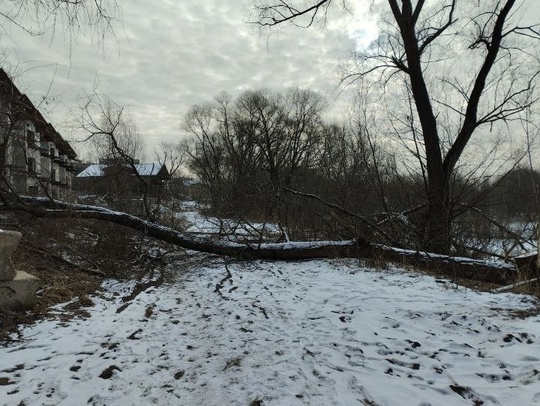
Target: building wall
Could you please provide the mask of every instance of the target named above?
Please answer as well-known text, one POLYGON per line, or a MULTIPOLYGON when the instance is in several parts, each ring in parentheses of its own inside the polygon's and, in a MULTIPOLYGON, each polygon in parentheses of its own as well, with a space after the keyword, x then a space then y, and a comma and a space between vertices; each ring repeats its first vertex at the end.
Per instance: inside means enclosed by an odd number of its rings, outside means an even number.
POLYGON ((0 67, 0 185, 1 191, 12 191, 21 194, 43 195, 52 193, 58 197, 65 195, 72 183, 73 160, 77 158, 74 150, 44 118, 28 97, 20 92, 8 74, 0 67))
POLYGON ((42 136, 36 129, 35 124, 31 121, 24 121, 18 128, 10 129, 11 133, 6 137, 8 141, 4 147, 6 156, 4 168, 0 168, 3 172, 3 177, 10 185, 15 193, 26 195, 44 195, 51 194, 56 198, 64 197, 72 185, 73 174, 70 168, 70 159, 65 155, 60 155, 53 142, 42 142, 42 136))

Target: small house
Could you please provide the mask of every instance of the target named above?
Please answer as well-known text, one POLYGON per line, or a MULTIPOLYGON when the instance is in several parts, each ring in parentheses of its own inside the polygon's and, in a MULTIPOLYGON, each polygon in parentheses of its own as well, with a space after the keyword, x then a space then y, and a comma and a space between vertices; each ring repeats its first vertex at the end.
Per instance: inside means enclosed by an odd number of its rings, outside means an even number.
POLYGON ((132 208, 140 206, 142 200, 145 196, 151 204, 156 204, 163 198, 166 182, 171 178, 166 165, 159 163, 138 163, 130 165, 124 162, 90 164, 75 177, 74 187, 82 201, 87 202, 97 199, 104 200, 112 207, 131 212, 140 212, 139 208, 135 210, 132 208))

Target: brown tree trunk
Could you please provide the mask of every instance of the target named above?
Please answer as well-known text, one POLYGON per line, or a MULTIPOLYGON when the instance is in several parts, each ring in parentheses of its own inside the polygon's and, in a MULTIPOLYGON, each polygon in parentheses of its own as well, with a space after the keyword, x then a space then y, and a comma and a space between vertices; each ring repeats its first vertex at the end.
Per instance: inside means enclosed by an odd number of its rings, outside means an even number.
POLYGON ((424 1, 414 4, 409 0, 387 0, 398 25, 403 43, 406 59, 397 66, 408 75, 415 105, 421 126, 425 149, 428 178, 428 211, 425 227, 425 245, 429 250, 442 253, 449 253, 451 238, 451 227, 452 221, 450 176, 455 171, 455 167, 478 124, 478 107, 490 73, 497 59, 503 37, 504 25, 515 3, 515 0, 507 0, 503 2, 495 20, 492 32, 486 38, 488 45, 484 61, 476 77, 468 99, 462 127, 455 140, 444 158, 441 149, 441 144, 438 133, 437 120, 431 104, 431 98, 425 81, 422 63, 422 54, 428 44, 440 35, 452 22, 451 15, 447 24, 442 26, 421 41, 417 36, 417 19, 424 5, 424 1))
POLYGON ((409 77, 411 89, 422 131, 425 148, 428 183, 427 197, 428 209, 424 226, 423 245, 430 251, 441 253, 449 253, 450 229, 451 218, 449 208, 449 186, 443 167, 443 158, 438 131, 437 122, 431 102, 427 85, 425 81, 421 58, 422 53, 416 33, 416 16, 410 0, 402 2, 402 9, 396 0, 389 1, 395 19, 399 27, 406 55, 406 67, 402 67, 409 77))
POLYGON ((516 276, 515 266, 503 263, 493 264, 465 258, 455 258, 448 256, 388 247, 361 240, 339 241, 322 241, 289 243, 243 244, 198 237, 169 228, 129 214, 93 206, 81 205, 30 197, 23 197, 24 205, 5 207, 0 206, 0 209, 25 211, 42 218, 68 218, 91 219, 111 222, 137 230, 153 238, 190 250, 245 259, 264 259, 289 261, 322 258, 352 258, 379 259, 407 264, 428 269, 446 276, 478 280, 501 284, 506 284, 515 280, 516 276))
POLYGON ((444 179, 438 179, 432 180, 432 174, 430 174, 430 189, 428 193, 428 201, 427 216, 424 237, 425 237, 424 246, 428 251, 443 254, 447 254, 450 252, 451 242, 452 211, 450 205, 450 183, 444 179), (435 184, 432 187, 431 183, 435 184))

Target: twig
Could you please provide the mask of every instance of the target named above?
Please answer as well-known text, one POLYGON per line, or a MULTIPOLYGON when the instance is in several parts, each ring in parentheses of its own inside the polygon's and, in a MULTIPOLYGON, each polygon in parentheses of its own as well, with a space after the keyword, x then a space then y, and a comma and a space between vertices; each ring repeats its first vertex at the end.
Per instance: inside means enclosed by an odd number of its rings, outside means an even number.
POLYGON ((282 188, 287 192, 296 195, 316 200, 325 205, 332 208, 342 212, 361 221, 376 232, 383 236, 385 239, 393 245, 399 248, 405 248, 400 242, 393 239, 376 224, 373 223, 364 217, 356 213, 354 213, 336 204, 329 202, 314 194, 306 193, 298 191, 293 190, 288 188, 282 188))
POLYGON ((227 299, 220 290, 223 288, 224 284, 227 280, 232 280, 232 275, 228 266, 225 263, 225 268, 227 273, 220 281, 215 287, 214 292, 217 292, 222 298, 227 299))
POLYGON ((460 203, 460 205, 466 207, 471 210, 479 214, 487 220, 498 228, 516 239, 516 243, 524 250, 523 242, 526 242, 523 237, 516 233, 510 230, 500 223, 490 217, 480 209, 476 207, 468 205, 464 203, 460 203))
POLYGON ((540 277, 535 277, 535 278, 504 286, 493 290, 494 293, 503 293, 512 290, 513 288, 521 286, 535 281, 540 280, 540 277))
POLYGON ((49 256, 52 258, 62 262, 83 272, 98 276, 105 277, 106 275, 104 272, 97 270, 86 268, 72 262, 60 256, 49 251, 44 248, 39 248, 27 241, 24 241, 23 244, 27 248, 35 251, 49 256))

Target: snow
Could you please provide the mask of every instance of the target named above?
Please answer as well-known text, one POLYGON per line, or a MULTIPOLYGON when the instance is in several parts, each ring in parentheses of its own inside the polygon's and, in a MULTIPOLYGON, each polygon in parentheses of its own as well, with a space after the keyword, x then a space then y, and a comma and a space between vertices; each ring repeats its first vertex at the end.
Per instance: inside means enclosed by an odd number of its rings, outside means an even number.
POLYGON ((261 232, 267 237, 278 237, 281 233, 279 227, 272 223, 243 222, 232 219, 222 219, 201 214, 201 205, 187 201, 182 204, 183 210, 177 213, 177 217, 185 219, 190 224, 185 232, 191 233, 209 235, 221 234, 234 239, 234 241, 249 239, 259 240, 261 232))
POLYGON ((135 167, 137 171, 138 174, 142 176, 153 176, 157 175, 164 165, 156 162, 152 162, 154 163, 148 163, 136 164, 135 167))
POLYGON ((501 261, 483 260, 478 260, 470 258, 465 257, 451 256, 431 253, 423 251, 418 251, 414 250, 397 248, 383 245, 377 245, 376 246, 386 250, 400 253, 411 256, 418 256, 423 257, 427 259, 432 259, 451 260, 462 264, 475 265, 487 265, 496 268, 514 270, 516 265, 510 263, 506 263, 501 261))
MULTIPOLYGON (((153 176, 157 175, 164 165, 159 163, 153 162, 155 163, 149 163, 135 164, 135 168, 138 174, 142 176, 153 176)), ((107 165, 101 164, 92 164, 82 171, 76 177, 80 178, 87 177, 100 177, 104 176, 104 171, 107 167, 107 165)))
POLYGON ((100 177, 104 175, 104 169, 108 166, 101 164, 92 164, 78 174, 77 175, 76 177, 80 178, 87 177, 100 177))
POLYGON ((396 268, 380 270, 367 268, 356 260, 317 260, 297 262, 226 262, 217 259, 187 266, 185 260, 171 263, 166 273, 173 275, 165 284, 147 289, 128 302, 121 300, 133 290, 134 283, 109 280, 104 283, 104 293, 93 298, 95 306, 89 309, 90 316, 61 322, 63 307, 58 308, 58 320, 46 320, 22 330, 21 341, 0 349, 0 403, 8 405, 147 405, 339 405, 529 405, 540 403, 540 317, 518 318, 515 313, 538 305, 531 297, 511 294, 492 294, 469 290, 446 281, 396 268))

